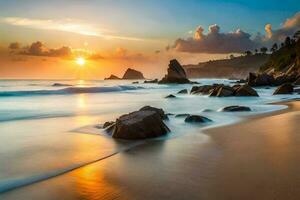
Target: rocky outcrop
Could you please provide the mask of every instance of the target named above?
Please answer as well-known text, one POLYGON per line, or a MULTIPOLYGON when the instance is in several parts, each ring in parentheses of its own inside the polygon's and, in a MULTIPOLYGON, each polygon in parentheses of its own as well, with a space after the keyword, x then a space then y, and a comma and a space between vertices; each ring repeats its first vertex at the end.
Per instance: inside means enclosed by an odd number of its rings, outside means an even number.
POLYGON ((120 78, 112 74, 113 75, 109 75, 111 76, 104 79, 105 80, 120 80, 120 78))
POLYGON ((170 131, 163 121, 167 117, 162 109, 160 109, 148 106, 146 106, 137 111, 123 115, 118 118, 115 123, 108 122, 111 123, 106 130, 113 138, 132 140, 143 139, 157 137, 167 134, 170 131))
POLYGON ((144 79, 144 78, 143 74, 139 71, 129 68, 128 68, 124 74, 122 78, 123 79, 144 79))
POLYGON ((152 80, 145 80, 144 83, 158 83, 158 79, 154 79, 152 80))
POLYGON ((177 94, 187 94, 188 92, 188 90, 186 89, 182 89, 184 90, 180 90, 177 94))
POLYGON ((258 96, 257 92, 254 89, 248 85, 240 85, 228 86, 221 84, 216 84, 212 85, 194 86, 193 87, 191 90, 191 93, 194 94, 201 94, 208 95, 211 97, 221 97, 240 96, 258 96))
POLYGON ((212 85, 207 85, 197 86, 193 86, 190 92, 192 94, 201 94, 206 95, 210 93, 212 89, 216 88, 217 87, 222 85, 219 84, 216 84, 212 85))
POLYGON ((251 109, 249 107, 245 106, 239 106, 235 105, 233 106, 228 106, 221 109, 221 111, 226 112, 240 112, 251 111, 251 109))
POLYGON ((209 122, 213 121, 203 116, 197 115, 190 115, 185 118, 185 122, 190 123, 203 123, 209 122))
POLYGON ((235 90, 232 87, 228 86, 219 86, 215 87, 210 93, 209 96, 224 97, 234 96, 234 94, 235 90))
POLYGON ((292 84, 288 83, 286 83, 282 85, 277 88, 273 94, 273 95, 286 94, 292 94, 294 92, 294 88, 292 84))
POLYGON ((190 82, 187 78, 186 74, 183 68, 180 64, 176 59, 172 59, 174 60, 171 60, 169 66, 168 71, 164 78, 158 82, 162 84, 167 84, 171 83, 180 84, 190 83, 190 82))
POLYGON ((235 96, 259 96, 257 92, 251 87, 248 85, 243 85, 241 86, 233 86, 234 89, 235 87, 235 96))

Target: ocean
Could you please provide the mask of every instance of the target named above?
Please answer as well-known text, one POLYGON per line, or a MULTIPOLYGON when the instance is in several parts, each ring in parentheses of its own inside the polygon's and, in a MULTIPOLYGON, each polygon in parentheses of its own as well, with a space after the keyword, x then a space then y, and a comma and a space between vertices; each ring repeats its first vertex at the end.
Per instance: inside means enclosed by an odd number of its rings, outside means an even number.
MULTIPOLYGON (((189 134, 199 134, 202 138, 201 142, 205 142, 210 139, 208 135, 201 133, 202 129, 238 122, 246 116, 275 111, 287 108, 282 105, 273 105, 268 103, 281 101, 299 97, 299 95, 282 95, 272 96, 275 88, 271 87, 256 88, 260 97, 228 97, 224 98, 210 97, 204 95, 176 94, 179 90, 186 89, 191 90, 192 84, 176 85, 144 84, 142 80, 137 84, 124 80, 112 81, 92 80, 88 81, 70 80, 0 80, 0 189, 0 193, 59 175, 77 168, 109 157, 139 145, 156 140, 169 140, 175 137, 183 137, 189 134), (122 114, 137 110, 146 105, 163 108, 166 113, 179 114, 200 114, 214 121, 205 125, 186 124, 183 118, 176 118, 172 115, 166 123, 172 131, 166 136, 150 140, 132 141, 115 140, 106 135, 103 130, 95 127, 107 121, 112 121, 122 114), (231 105, 238 105, 249 106, 252 110, 251 112, 229 113, 221 112, 220 108, 231 105), (163 98, 170 94, 175 94, 178 98, 171 99, 163 98)), ((196 79, 201 85, 216 83, 233 84, 231 80, 219 79, 196 79)))

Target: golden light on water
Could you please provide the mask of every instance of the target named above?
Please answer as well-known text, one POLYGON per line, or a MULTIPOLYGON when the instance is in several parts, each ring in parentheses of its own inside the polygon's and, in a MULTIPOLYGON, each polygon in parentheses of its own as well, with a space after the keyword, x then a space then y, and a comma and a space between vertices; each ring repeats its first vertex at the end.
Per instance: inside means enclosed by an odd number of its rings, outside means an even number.
POLYGON ((76 59, 76 63, 81 66, 84 66, 85 62, 86 62, 84 58, 83 57, 79 57, 77 58, 76 59))

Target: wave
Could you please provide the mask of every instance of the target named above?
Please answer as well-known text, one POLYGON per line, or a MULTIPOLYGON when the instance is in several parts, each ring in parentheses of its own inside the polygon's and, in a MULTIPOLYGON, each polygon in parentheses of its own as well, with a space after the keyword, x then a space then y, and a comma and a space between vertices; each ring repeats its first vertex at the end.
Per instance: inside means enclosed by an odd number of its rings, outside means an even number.
POLYGON ((90 93, 95 93, 114 92, 119 92, 128 90, 132 90, 143 89, 143 87, 127 86, 112 86, 110 87, 71 87, 55 90, 40 90, 20 91, 1 91, 0 93, 0 97, 9 97, 13 96, 15 97, 20 96, 24 96, 43 95, 64 95, 71 94, 90 93))
POLYGON ((127 151, 146 142, 146 140, 142 140, 144 141, 138 141, 131 144, 107 155, 94 160, 82 163, 75 164, 71 166, 61 169, 47 173, 24 178, 19 178, 7 180, 0 181, 0 194, 9 191, 22 187, 26 186, 43 181, 49 179, 56 177, 75 170, 88 165, 104 160, 122 152, 127 151))

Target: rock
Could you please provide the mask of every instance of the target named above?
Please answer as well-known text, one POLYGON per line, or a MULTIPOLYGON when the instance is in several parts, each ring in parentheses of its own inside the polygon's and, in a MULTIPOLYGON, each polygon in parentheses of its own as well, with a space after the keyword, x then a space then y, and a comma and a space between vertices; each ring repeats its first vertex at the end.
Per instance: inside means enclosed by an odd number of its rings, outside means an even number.
POLYGON ((131 83, 133 84, 138 84, 139 82, 138 81, 134 81, 134 82, 131 83))
POLYGON ((164 84, 172 83, 181 84, 190 83, 190 82, 187 78, 186 74, 183 68, 180 64, 176 59, 172 59, 174 60, 171 60, 169 65, 168 72, 163 79, 159 81, 159 83, 164 84))
POLYGON ((177 94, 187 94, 188 92, 188 90, 186 89, 182 89, 184 90, 180 90, 177 94))
POLYGON ((164 111, 164 110, 160 108, 157 108, 149 106, 145 106, 141 108, 140 111, 153 111, 159 114, 162 119, 168 119, 167 113, 166 115, 164 111))
POLYGON ((198 115, 190 115, 185 118, 185 122, 190 123, 203 123, 213 121, 205 117, 198 115))
POLYGON ((177 118, 183 117, 187 117, 191 115, 189 114, 178 114, 174 116, 177 118))
POLYGON ((172 94, 169 95, 164 98, 176 98, 176 96, 172 94))
POLYGON ((146 111, 137 111, 124 115, 123 115, 116 120, 115 128, 114 129, 112 133, 112 137, 115 138, 133 140, 150 138, 157 137, 167 134, 170 130, 169 129, 164 123, 161 117, 157 112, 148 110, 144 110, 146 111))
POLYGON ((249 85, 245 84, 245 85, 233 87, 234 89, 235 87, 235 96, 259 96, 255 90, 251 87, 249 85))
POLYGON ((120 80, 120 78, 112 74, 111 76, 110 74, 110 77, 103 79, 106 80, 120 80))
POLYGON ((214 112, 214 110, 210 109, 204 109, 200 112, 214 112))
POLYGON ((128 68, 124 74, 122 79, 144 79, 144 78, 143 74, 139 71, 129 68, 128 68))
POLYGON ((218 86, 220 87, 216 87, 209 95, 209 96, 224 97, 234 96, 234 89, 232 87, 228 86, 218 86))
POLYGON ((145 80, 144 83, 158 83, 158 79, 154 79, 152 80, 145 80))
POLYGON ((288 83, 286 83, 282 85, 277 88, 273 94, 273 95, 284 94, 292 94, 294 92, 294 88, 292 84, 288 83))
POLYGON ((57 83, 55 83, 51 85, 54 87, 60 87, 69 86, 73 86, 69 84, 57 83))
POLYGON ((294 83, 294 85, 300 85, 300 77, 298 78, 297 79, 294 83))
POLYGON ((274 83, 274 79, 273 75, 265 73, 259 74, 249 73, 248 80, 247 84, 250 86, 260 86, 273 85, 274 83))
POLYGON ((112 121, 109 121, 104 123, 102 128, 104 129, 116 123, 112 121))
POLYGON ((215 86, 213 85, 205 85, 201 86, 193 86, 190 93, 193 94, 202 94, 206 95, 204 94, 209 94, 211 90, 215 88, 215 86))
POLYGON ((235 106, 229 106, 225 107, 222 109, 221 110, 221 111, 226 112, 239 112, 246 111, 250 111, 252 110, 248 107, 244 106, 239 106, 233 105, 235 106))

